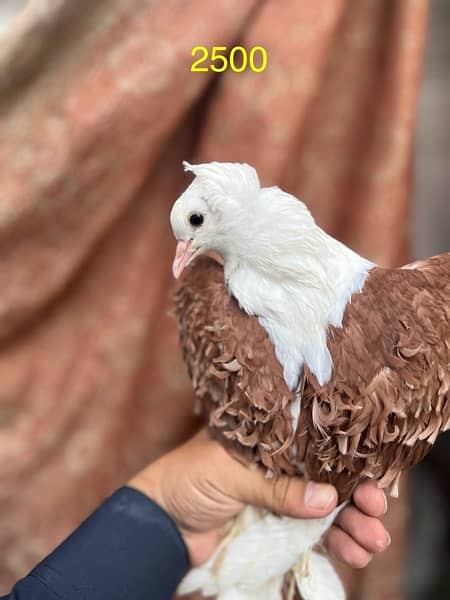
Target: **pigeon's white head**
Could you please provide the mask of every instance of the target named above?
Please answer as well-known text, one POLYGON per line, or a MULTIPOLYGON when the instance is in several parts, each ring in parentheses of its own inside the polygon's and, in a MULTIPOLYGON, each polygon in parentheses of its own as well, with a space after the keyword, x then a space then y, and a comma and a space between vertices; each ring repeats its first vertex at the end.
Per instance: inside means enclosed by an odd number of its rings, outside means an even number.
POLYGON ((326 342, 326 330, 329 324, 341 326, 344 309, 352 294, 361 289, 368 271, 373 265, 327 234, 317 226, 306 205, 294 196, 276 187, 261 188, 255 169, 246 164, 213 162, 199 165, 184 163, 185 169, 193 172, 196 178, 176 201, 170 215, 172 229, 178 243, 173 266, 174 277, 179 277, 185 267, 199 254, 210 251, 220 254, 224 262, 224 277, 229 291, 248 314, 257 315, 273 341, 277 355, 284 368, 286 382, 292 390, 297 384, 302 365, 306 363, 321 383, 327 381, 331 372, 331 361, 326 342))
POLYGON ((170 216, 171 227, 178 242, 175 258, 173 264, 173 274, 177 279, 185 267, 199 254, 209 251, 216 251, 225 260, 237 252, 240 245, 245 245, 248 240, 249 220, 256 199, 260 191, 260 183, 255 169, 247 164, 214 162, 196 165, 183 162, 185 170, 194 173, 195 179, 173 205, 170 216))

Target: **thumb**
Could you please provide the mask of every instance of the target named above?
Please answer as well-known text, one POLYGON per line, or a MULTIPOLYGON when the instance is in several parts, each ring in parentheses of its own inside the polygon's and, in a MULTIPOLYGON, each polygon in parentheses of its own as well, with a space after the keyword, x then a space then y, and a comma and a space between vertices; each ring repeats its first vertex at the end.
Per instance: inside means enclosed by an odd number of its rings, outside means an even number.
POLYGON ((324 483, 306 482, 303 478, 295 477, 280 476, 268 479, 262 471, 258 470, 247 470, 246 477, 241 480, 240 484, 239 497, 245 503, 261 507, 284 516, 307 518, 321 517, 327 515, 336 507, 338 498, 336 489, 332 485, 324 483))

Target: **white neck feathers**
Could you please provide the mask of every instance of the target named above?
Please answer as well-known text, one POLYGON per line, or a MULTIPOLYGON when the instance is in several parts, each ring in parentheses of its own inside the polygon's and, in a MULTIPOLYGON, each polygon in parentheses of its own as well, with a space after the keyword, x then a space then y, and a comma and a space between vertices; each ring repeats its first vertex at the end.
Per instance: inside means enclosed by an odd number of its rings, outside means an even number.
MULTIPOLYGON (((369 270, 375 265, 328 235, 303 214, 299 223, 293 217, 277 237, 276 216, 272 213, 272 226, 269 230, 271 235, 258 235, 258 231, 265 233, 264 224, 258 223, 249 233, 251 240, 247 240, 247 248, 251 248, 251 255, 243 256, 237 252, 225 262, 225 277, 231 292, 246 312, 257 316, 273 342, 277 356, 283 366, 285 379, 291 390, 296 388, 305 363, 314 374, 321 385, 330 379, 333 367, 332 359, 327 346, 327 329, 330 324, 340 328, 346 306, 353 293, 361 292, 369 270)), ((291 196, 298 205, 298 200, 291 196)))

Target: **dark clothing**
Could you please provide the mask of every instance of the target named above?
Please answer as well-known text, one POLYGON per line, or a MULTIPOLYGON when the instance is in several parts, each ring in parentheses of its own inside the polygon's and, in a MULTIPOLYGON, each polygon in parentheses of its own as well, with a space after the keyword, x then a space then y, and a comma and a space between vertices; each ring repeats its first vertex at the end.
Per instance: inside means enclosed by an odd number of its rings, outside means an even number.
POLYGON ((135 489, 123 487, 111 496, 58 547, 23 579, 18 581, 9 595, 1 597, 1 600, 169 600, 189 566, 186 547, 173 521, 157 504, 135 489))

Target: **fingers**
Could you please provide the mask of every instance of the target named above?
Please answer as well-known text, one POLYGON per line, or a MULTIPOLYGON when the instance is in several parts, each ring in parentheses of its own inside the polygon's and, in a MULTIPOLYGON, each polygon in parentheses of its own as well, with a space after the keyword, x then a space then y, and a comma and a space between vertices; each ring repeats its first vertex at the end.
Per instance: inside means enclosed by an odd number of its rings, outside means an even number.
POLYGON ((348 533, 336 526, 332 526, 327 535, 325 540, 325 544, 330 554, 334 556, 339 560, 354 568, 363 568, 368 565, 372 558, 372 554, 356 543, 348 533))
MULTIPOLYGON (((300 478, 282 476, 267 479, 263 470, 249 467, 237 461, 219 444, 201 432, 197 437, 198 455, 198 462, 201 466, 201 476, 214 485, 208 487, 208 497, 213 497, 223 513, 230 517, 237 513, 245 504, 259 506, 275 513, 291 517, 304 518, 322 517, 330 513, 337 505, 337 493, 332 485, 307 482, 300 478), (206 464, 204 459, 205 453, 209 458, 206 464)), ((364 567, 371 559, 374 553, 379 552, 389 545, 389 535, 378 518, 386 509, 385 495, 374 482, 366 482, 357 488, 354 494, 354 505, 347 506, 339 515, 335 524, 328 533, 326 541, 330 551, 339 559, 356 568, 364 567)), ((190 456, 189 464, 195 463, 195 457, 190 456)))
MULTIPOLYGON (((384 550, 390 543, 390 536, 379 519, 364 513, 357 506, 349 505, 338 516, 334 525, 327 534, 325 542, 330 553, 340 560, 355 568, 363 568, 369 563, 374 554, 384 550)), ((360 492, 358 502, 366 511, 378 515, 385 512, 384 493, 378 494, 371 483, 360 492)))
POLYGON ((387 501, 385 493, 378 486, 376 482, 372 481, 368 481, 358 486, 353 495, 353 500, 356 506, 364 513, 372 517, 379 517, 385 514, 387 510, 387 501))
POLYGON ((335 523, 357 543, 361 548, 370 553, 376 553, 386 549, 390 542, 390 536, 379 519, 365 515, 354 506, 349 505, 338 516, 335 523))
POLYGON ((248 471, 242 482, 241 494, 243 502, 259 506, 282 515, 301 518, 320 517, 326 515, 334 509, 337 503, 337 493, 334 487, 328 484, 321 484, 310 482, 306 483, 303 479, 283 476, 271 479, 266 479, 261 471, 252 471, 250 478, 248 471))

